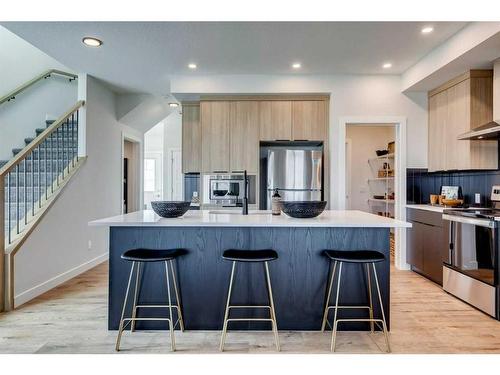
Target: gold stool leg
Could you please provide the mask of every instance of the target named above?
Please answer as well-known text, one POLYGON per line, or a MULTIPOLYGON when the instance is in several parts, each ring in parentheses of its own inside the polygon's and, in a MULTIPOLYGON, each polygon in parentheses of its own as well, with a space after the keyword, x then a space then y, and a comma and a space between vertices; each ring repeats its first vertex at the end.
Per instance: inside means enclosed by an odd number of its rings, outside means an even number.
POLYGON ((127 287, 124 301, 122 309, 122 311, 117 339, 116 345, 115 348, 116 351, 119 351, 120 343, 123 330, 124 316, 127 302, 128 298, 131 281, 136 262, 133 262, 131 268, 127 287))
POLYGON ((165 261, 166 280, 167 282, 168 303, 169 307, 169 315, 170 319, 169 324, 171 339, 171 350, 173 351, 177 350, 175 348, 175 339, 173 325, 172 303, 171 298, 170 285, 169 276, 168 265, 168 261, 165 261))
POLYGON ((280 351, 280 346, 278 330, 274 304, 272 290, 270 277, 268 265, 268 262, 264 262, 265 266, 266 278, 268 287, 268 291, 270 303, 271 311, 272 325, 275 338, 275 342, 277 351, 280 351))
POLYGON ((334 326, 332 331, 331 350, 331 351, 335 351, 336 340, 337 330, 337 315, 338 311, 339 295, 340 289, 341 277, 343 262, 340 262, 339 269, 339 274, 338 278, 336 296, 336 300, 334 316, 334 322, 333 320, 334 326))
POLYGON ((229 308, 233 282, 236 264, 236 261, 233 261, 232 269, 230 279, 229 288, 226 306, 222 332, 220 346, 220 351, 223 351, 227 332, 227 323, 229 312, 229 308))
POLYGON ((377 273, 375 265, 375 263, 372 263, 376 285, 378 296, 379 301, 382 314, 383 322, 383 328, 387 346, 387 352, 389 353, 391 352, 389 340, 388 333, 385 316, 384 309, 381 296, 378 280, 377 273))
POLYGON ((370 307, 369 312, 369 316, 371 320, 370 323, 371 333, 374 333, 373 310, 372 294, 371 281, 370 268, 368 263, 366 263, 367 281, 367 286, 368 290, 370 307))
MULTIPOLYGON (((141 268, 145 267, 140 263, 142 262, 138 262, 137 266, 136 277, 134 295, 134 301, 132 313, 132 319, 134 319, 136 318, 137 313, 137 309, 138 293, 140 289, 140 274, 141 268)), ((131 324, 131 332, 135 332, 135 327, 136 321, 132 320, 131 324)))
POLYGON ((181 304, 177 286, 176 275, 174 269, 174 265, 173 267, 174 260, 170 260, 170 266, 172 274, 173 283, 176 297, 177 310, 180 327, 181 331, 184 332, 184 324, 182 315, 181 304))
POLYGON ((329 284, 328 290, 323 318, 321 329, 322 333, 325 330, 328 316, 328 310, 330 297, 333 285, 334 278, 336 270, 337 265, 337 261, 335 261, 333 267, 333 268, 330 279, 329 284))

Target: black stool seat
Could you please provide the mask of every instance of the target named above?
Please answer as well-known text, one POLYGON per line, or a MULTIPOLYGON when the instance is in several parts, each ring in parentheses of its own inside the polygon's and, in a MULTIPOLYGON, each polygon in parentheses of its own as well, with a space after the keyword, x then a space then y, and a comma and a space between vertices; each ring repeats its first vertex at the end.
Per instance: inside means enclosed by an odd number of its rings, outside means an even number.
POLYGON ((354 263, 373 263, 380 262, 385 260, 385 255, 377 251, 371 250, 351 250, 347 251, 333 250, 324 250, 325 255, 332 260, 336 261, 354 263))
POLYGON ((248 250, 232 249, 228 249, 223 252, 223 258, 229 260, 233 261, 250 262, 263 262, 272 261, 278 259, 278 255, 277 252, 271 249, 257 250, 248 250))
POLYGON ((186 252, 182 249, 171 249, 167 250, 149 249, 139 248, 125 251, 121 256, 122 259, 129 261, 148 262, 152 262, 167 261, 172 260, 186 252))

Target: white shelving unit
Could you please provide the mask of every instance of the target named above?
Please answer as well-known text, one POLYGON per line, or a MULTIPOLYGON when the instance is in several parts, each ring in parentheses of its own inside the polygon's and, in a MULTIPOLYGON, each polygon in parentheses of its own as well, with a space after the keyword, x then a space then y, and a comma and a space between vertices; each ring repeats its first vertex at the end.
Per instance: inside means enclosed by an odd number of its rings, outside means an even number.
POLYGON ((375 213, 382 212, 390 213, 391 218, 394 216, 394 199, 386 199, 394 190, 394 183, 395 179, 394 176, 388 177, 378 177, 378 171, 383 168, 383 163, 388 163, 390 167, 393 167, 394 161, 394 154, 392 153, 381 156, 368 159, 368 162, 374 176, 368 179, 368 184, 370 192, 370 197, 368 200, 371 211, 375 213), (378 196, 383 194, 384 198, 374 198, 374 196, 378 196))
POLYGON ((394 159, 395 154, 393 153, 389 153, 391 154, 388 154, 373 158, 371 158, 367 161, 371 162, 381 160, 394 159))

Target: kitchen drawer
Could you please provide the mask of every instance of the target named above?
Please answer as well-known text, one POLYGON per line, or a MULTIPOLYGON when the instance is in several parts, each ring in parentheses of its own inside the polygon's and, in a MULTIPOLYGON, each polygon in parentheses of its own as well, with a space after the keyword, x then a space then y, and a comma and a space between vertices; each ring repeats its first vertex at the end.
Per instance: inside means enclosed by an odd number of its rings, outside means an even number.
POLYGON ((413 221, 422 223, 435 226, 442 227, 446 224, 445 223, 442 218, 442 213, 434 212, 420 209, 408 208, 407 211, 407 221, 413 221))

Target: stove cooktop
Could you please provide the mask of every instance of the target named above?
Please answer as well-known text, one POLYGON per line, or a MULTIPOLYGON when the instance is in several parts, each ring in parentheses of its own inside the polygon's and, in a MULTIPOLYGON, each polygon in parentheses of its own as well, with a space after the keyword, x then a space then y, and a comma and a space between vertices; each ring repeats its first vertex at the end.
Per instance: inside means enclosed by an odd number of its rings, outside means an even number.
POLYGON ((491 220, 495 220, 496 218, 500 218, 500 209, 488 208, 465 208, 461 209, 448 209, 444 212, 449 215, 453 215, 466 217, 481 218, 491 220))

